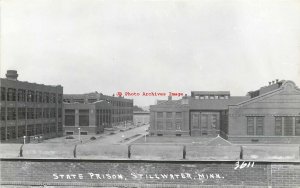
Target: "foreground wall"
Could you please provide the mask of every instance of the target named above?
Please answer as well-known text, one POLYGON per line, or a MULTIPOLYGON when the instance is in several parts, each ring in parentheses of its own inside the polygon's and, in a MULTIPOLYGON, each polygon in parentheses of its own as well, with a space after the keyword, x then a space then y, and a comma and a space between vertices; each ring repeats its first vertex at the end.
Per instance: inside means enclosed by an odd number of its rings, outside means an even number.
POLYGON ((258 162, 246 162, 226 161, 209 161, 205 162, 185 161, 160 162, 156 161, 133 161, 79 160, 68 160, 64 159, 56 160, 31 160, 9 159, 2 159, 1 164, 1 185, 26 185, 31 186, 36 185, 59 186, 76 186, 80 187, 97 186, 154 187, 188 187, 200 187, 209 185, 213 187, 219 186, 230 187, 242 186, 245 187, 257 186, 264 187, 299 187, 300 183, 300 163, 294 163, 258 162))

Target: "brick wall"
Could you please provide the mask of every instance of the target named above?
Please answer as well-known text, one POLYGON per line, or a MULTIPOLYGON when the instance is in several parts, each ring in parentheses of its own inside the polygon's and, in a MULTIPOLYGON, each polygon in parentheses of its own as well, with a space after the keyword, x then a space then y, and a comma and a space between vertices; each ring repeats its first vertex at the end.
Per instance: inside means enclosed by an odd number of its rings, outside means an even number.
POLYGON ((185 161, 175 162, 135 161, 114 161, 60 160, 7 160, 1 160, 1 185, 38 185, 61 186, 63 185, 85 187, 90 186, 111 186, 148 187, 186 187, 186 185, 199 187, 204 186, 224 186, 229 187, 238 186, 285 187, 299 187, 300 183, 300 163, 279 163, 257 162, 252 167, 252 163, 247 167, 235 169, 236 165, 236 161, 224 162, 183 162, 185 161))

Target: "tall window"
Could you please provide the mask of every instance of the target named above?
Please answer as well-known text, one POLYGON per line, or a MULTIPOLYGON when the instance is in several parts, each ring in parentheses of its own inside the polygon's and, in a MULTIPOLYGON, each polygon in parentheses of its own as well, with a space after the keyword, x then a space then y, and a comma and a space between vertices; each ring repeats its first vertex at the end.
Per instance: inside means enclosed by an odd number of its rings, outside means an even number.
POLYGON ((1 101, 5 101, 6 99, 6 94, 5 91, 6 93, 6 88, 5 87, 1 87, 1 101))
POLYGON ((75 126, 75 110, 73 109, 65 109, 65 126, 75 126))
POLYGON ((35 115, 34 111, 34 108, 27 108, 27 119, 34 119, 34 113, 35 115))
POLYGON ((25 95, 26 97, 25 93, 26 93, 24 89, 18 89, 18 101, 19 101, 25 102, 26 100, 26 98, 25 95))
POLYGON ((256 117, 256 135, 263 135, 264 133, 263 134, 264 121, 264 117, 256 117))
POLYGON ((44 108, 43 111, 43 118, 49 118, 49 109, 48 108, 44 108))
POLYGON ((163 121, 157 121, 157 130, 163 130, 163 121))
POLYGON ((300 117, 295 117, 295 134, 296 136, 300 136, 300 117))
POLYGON ((44 95, 43 97, 44 99, 43 98, 44 103, 49 103, 49 93, 48 92, 44 92, 43 95, 44 95))
POLYGON ((1 120, 3 120, 4 122, 6 115, 5 107, 1 107, 1 120))
POLYGON ((247 117, 247 135, 254 135, 254 117, 247 117))
POLYGON ((36 119, 44 118, 43 117, 42 108, 36 108, 36 119))
POLYGON ((284 135, 287 136, 292 136, 293 134, 293 117, 285 117, 284 120, 284 135))
POLYGON ((19 120, 24 119, 26 118, 26 108, 18 108, 18 119, 21 119, 19 120))
POLYGON ((41 103, 43 102, 43 93, 39 91, 37 91, 36 94, 36 102, 41 103))
POLYGON ((157 118, 163 118, 163 112, 157 112, 157 118))
POLYGON ((27 102, 32 102, 36 101, 34 100, 35 96, 34 92, 35 94, 35 92, 31 90, 28 90, 27 93, 27 102))
POLYGON ((87 109, 85 110, 79 110, 79 126, 89 126, 89 110, 87 109))
POLYGON ((275 117, 275 135, 278 136, 282 136, 282 119, 284 118, 280 117, 275 117))
POLYGON ((7 120, 16 120, 16 109, 14 108, 7 108, 7 120))
POLYGON ((10 88, 8 88, 7 97, 7 101, 16 101, 16 89, 10 88))

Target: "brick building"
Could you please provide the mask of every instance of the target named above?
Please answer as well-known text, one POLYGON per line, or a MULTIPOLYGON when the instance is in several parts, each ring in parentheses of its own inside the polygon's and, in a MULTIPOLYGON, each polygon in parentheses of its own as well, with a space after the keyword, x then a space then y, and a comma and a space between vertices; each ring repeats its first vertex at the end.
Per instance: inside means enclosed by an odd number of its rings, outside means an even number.
POLYGON ((292 141, 300 141, 300 89, 291 81, 281 81, 269 85, 253 92, 249 92, 250 99, 235 105, 230 105, 228 111, 229 111, 228 115, 229 125, 227 134, 229 140, 236 141, 234 140, 257 142, 268 140, 269 141, 276 141, 280 140, 288 143, 292 141))
POLYGON ((155 135, 175 135, 179 136, 183 135, 198 136, 215 136, 219 134, 230 140, 243 140, 248 141, 292 139, 299 139, 300 133, 300 91, 292 81, 278 81, 271 83, 267 86, 263 87, 258 90, 249 92, 246 96, 230 96, 230 91, 192 91, 190 96, 185 96, 179 100, 173 100, 169 97, 167 101, 160 101, 155 105, 150 106, 150 134, 155 135))
POLYGON ((74 134, 78 133, 80 127, 81 134, 98 134, 103 132, 104 128, 110 128, 113 126, 128 123, 133 121, 133 100, 120 97, 108 96, 101 93, 93 92, 95 93, 79 94, 64 94, 63 98, 64 104, 64 122, 65 134, 74 134))
POLYGON ((0 102, 1 110, 1 141, 19 141, 23 140, 23 135, 28 137, 36 135, 41 135, 45 138, 57 137, 62 135, 62 103, 63 87, 59 85, 57 86, 51 86, 40 84, 26 82, 17 80, 18 75, 16 70, 8 70, 5 78, 1 78, 1 104, 0 102))
POLYGON ((150 112, 148 111, 133 111, 133 119, 134 125, 140 125, 149 124, 150 120, 150 112))

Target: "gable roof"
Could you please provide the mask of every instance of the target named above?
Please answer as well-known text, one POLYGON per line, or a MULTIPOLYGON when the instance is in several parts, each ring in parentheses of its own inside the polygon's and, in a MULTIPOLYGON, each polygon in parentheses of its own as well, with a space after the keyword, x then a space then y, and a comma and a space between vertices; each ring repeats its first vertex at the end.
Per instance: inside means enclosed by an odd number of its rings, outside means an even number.
POLYGON ((263 100, 271 96, 278 94, 282 92, 295 92, 299 94, 300 96, 300 90, 295 84, 293 81, 285 81, 279 88, 268 92, 250 99, 239 103, 234 105, 234 104, 229 106, 236 106, 240 107, 246 105, 262 100, 263 100))

